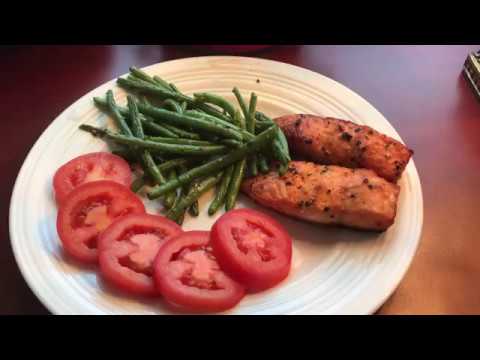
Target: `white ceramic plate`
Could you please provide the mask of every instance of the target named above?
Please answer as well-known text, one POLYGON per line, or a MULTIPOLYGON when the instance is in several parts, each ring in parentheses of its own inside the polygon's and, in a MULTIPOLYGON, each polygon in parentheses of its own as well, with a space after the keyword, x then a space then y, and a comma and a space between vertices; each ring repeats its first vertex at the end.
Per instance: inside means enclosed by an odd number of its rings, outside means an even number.
MULTIPOLYGON (((386 232, 379 234, 329 228, 297 221, 262 208, 284 224, 294 239, 293 264, 290 276, 277 287, 259 294, 246 296, 230 314, 372 314, 392 293, 405 273, 415 253, 420 238, 423 218, 423 208, 421 186, 414 163, 410 161, 400 182, 401 192, 395 224, 386 232)), ((52 122, 31 150, 21 169, 12 195, 10 213, 10 236, 16 260, 27 283, 47 308, 54 314, 169 314, 161 300, 139 299, 123 295, 106 285, 97 275, 94 267, 87 267, 74 263, 64 255, 57 234, 55 224, 57 211, 52 192, 52 177, 59 166, 76 156, 93 151, 106 150, 105 143, 77 129, 81 123, 104 125, 111 120, 95 108, 92 101, 93 96, 103 96, 108 89, 113 88, 118 102, 125 103, 125 94, 112 80, 79 99, 52 122)), ((291 113, 306 113, 334 116, 370 126, 394 138, 401 140, 396 131, 376 109, 361 97, 339 83, 311 71, 287 64, 260 59, 239 57, 199 57, 166 62, 146 67, 145 71, 152 75, 157 74, 174 83, 186 94, 201 91, 209 91, 234 99, 230 89, 237 85, 246 96, 253 90, 258 94, 258 109, 274 117, 291 113)), ((205 194, 200 202, 202 212, 198 218, 185 218, 184 229, 209 229, 220 213, 211 218, 205 213, 211 194, 205 194)), ((242 195, 238 207, 258 207, 242 195)), ((150 213, 158 211, 158 203, 145 201, 150 213)))

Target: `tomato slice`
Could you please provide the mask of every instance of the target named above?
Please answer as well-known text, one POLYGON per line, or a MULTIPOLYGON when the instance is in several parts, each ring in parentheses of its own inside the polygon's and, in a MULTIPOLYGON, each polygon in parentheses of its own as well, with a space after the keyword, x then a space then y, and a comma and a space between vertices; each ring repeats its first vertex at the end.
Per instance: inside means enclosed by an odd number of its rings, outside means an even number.
POLYGON ((220 266, 233 278, 243 284, 252 292, 263 290, 272 287, 284 279, 289 273, 291 265, 292 247, 291 237, 279 223, 269 216, 258 211, 247 209, 236 209, 228 212, 221 216, 212 227, 211 238, 211 246, 220 266))
POLYGON ((145 213, 145 206, 138 197, 126 187, 115 182, 107 180, 101 180, 80 185, 67 195, 60 207, 57 216, 57 231, 65 250, 76 259, 86 262, 97 262, 97 243, 99 234, 109 226, 116 218, 133 213, 145 213))
POLYGON ((98 245, 100 270, 104 277, 119 288, 130 293, 142 295, 153 295, 158 294, 153 279, 153 262, 162 243, 169 239, 182 233, 181 227, 174 222, 162 216, 143 214, 132 214, 117 219, 100 235, 98 245))
POLYGON ((224 311, 236 305, 244 296, 243 286, 230 278, 220 269, 209 243, 209 232, 203 231, 189 231, 182 234, 166 242, 160 249, 154 264, 154 276, 157 287, 168 302, 195 311, 224 311))
POLYGON ((79 156, 71 160, 59 168, 54 175, 53 184, 57 203, 61 204, 67 195, 74 189, 84 183, 101 180, 111 180, 126 186, 130 186, 132 179, 132 175, 129 164, 122 158, 116 155, 106 152, 96 152, 79 156))

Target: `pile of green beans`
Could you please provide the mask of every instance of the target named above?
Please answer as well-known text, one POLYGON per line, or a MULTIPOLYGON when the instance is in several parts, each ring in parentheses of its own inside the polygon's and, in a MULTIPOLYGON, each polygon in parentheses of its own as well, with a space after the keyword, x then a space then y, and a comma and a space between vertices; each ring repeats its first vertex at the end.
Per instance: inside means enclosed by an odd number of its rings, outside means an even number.
POLYGON ((136 67, 131 67, 128 77, 118 79, 117 83, 128 92, 126 108, 118 105, 111 90, 107 91, 105 98, 97 97, 93 99, 96 106, 111 116, 118 130, 114 131, 85 124, 79 128, 107 141, 114 147, 113 152, 122 157, 133 166, 139 165, 142 171, 131 185, 131 191, 138 192, 145 188, 147 197, 151 199, 161 199, 167 217, 181 224, 187 211, 192 216, 198 216, 200 211, 198 199, 203 194, 216 186, 216 194, 208 208, 208 213, 211 217, 223 206, 227 211, 235 207, 242 181, 245 177, 269 172, 275 163, 280 174, 286 171, 290 156, 287 142, 283 133, 273 120, 257 109, 257 94, 251 93, 248 104, 243 98, 238 88, 232 90, 238 103, 239 109, 223 97, 209 93, 194 93, 192 97, 182 93, 175 85, 157 76, 151 76, 136 67))

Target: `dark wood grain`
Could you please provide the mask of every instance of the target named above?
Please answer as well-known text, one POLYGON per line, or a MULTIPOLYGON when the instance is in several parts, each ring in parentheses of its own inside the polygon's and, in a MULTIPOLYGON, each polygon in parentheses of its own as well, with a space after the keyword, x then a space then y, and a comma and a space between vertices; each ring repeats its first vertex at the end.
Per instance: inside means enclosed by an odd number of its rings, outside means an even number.
MULTIPOLYGON (((480 45, 472 46, 277 46, 250 55, 282 61, 313 70, 341 82, 364 97, 386 116, 408 145, 415 150, 414 159, 422 181, 424 196, 424 227, 420 246, 411 267, 395 293, 380 310, 379 314, 457 314, 480 313, 480 224, 477 219, 480 211, 480 105, 461 75, 462 64, 469 52, 480 49, 480 45)), ((187 47, 157 46, 48 46, 42 47, 0 47, 0 64, 2 71, 2 85, 0 89, 2 128, 0 163, 2 170, 0 197, 0 210, 4 221, 1 226, 0 271, 0 314, 44 314, 48 313, 29 289, 17 268, 10 246, 7 221, 10 198, 16 176, 29 150, 45 128, 68 106, 78 98, 99 85, 125 72, 132 63, 140 67, 171 59, 202 55, 201 50, 187 47)))

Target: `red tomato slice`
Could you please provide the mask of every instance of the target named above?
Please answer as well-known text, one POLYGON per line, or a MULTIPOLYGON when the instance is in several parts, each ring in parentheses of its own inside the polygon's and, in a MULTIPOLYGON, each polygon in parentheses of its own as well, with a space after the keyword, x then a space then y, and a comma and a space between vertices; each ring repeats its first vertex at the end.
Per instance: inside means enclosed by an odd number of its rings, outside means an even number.
POLYGON ((209 242, 209 232, 203 231, 189 231, 182 234, 166 242, 160 249, 154 264, 154 277, 158 288, 167 301, 176 305, 196 311, 224 311, 236 305, 244 296, 243 286, 228 277, 220 268, 212 252, 209 242))
POLYGON ((99 234, 109 226, 116 218, 133 213, 145 213, 145 207, 140 199, 126 187, 115 182, 106 180, 84 183, 72 191, 64 200, 59 209, 57 216, 57 230, 65 250, 76 259, 86 262, 97 262, 97 242, 99 234))
POLYGON ((59 168, 54 175, 53 184, 57 203, 60 204, 71 191, 80 185, 84 183, 100 180, 111 180, 126 186, 130 186, 132 178, 131 171, 129 165, 125 160, 118 156, 107 152, 96 152, 87 154, 74 158, 59 168))
POLYGON ((290 236, 279 223, 272 218, 260 212, 249 209, 236 209, 228 212, 221 216, 212 227, 211 238, 211 244, 214 253, 222 269, 233 278, 243 284, 252 292, 263 290, 274 286, 286 277, 290 271, 292 251, 292 241, 290 236))
POLYGON ((131 214, 116 220, 100 235, 98 245, 100 270, 106 279, 124 291, 135 294, 146 295, 153 295, 158 294, 152 277, 153 273, 153 262, 162 243, 167 240, 182 233, 181 227, 174 222, 162 216, 143 214, 131 214))

